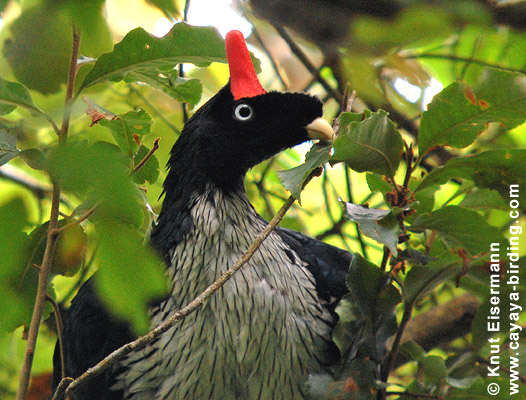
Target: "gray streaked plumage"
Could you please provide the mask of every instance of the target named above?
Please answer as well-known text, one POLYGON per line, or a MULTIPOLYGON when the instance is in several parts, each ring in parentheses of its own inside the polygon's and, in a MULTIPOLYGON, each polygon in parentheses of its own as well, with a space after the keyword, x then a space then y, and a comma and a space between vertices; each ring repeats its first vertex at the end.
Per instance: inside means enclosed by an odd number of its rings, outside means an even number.
MULTIPOLYGON (((139 399, 279 399, 306 398, 306 377, 311 373, 320 373, 335 360, 330 334, 334 320, 317 294, 313 277, 297 255, 281 239, 276 233, 272 233, 245 267, 199 310, 174 327, 153 344, 142 351, 131 355, 123 364, 127 370, 121 374, 119 388, 123 389, 127 399, 139 399)), ((244 194, 225 195, 219 190, 210 187, 207 192, 194 200, 192 209, 193 229, 171 252, 171 266, 169 272, 172 288, 172 295, 153 311, 153 325, 159 325, 174 312, 192 300, 238 259, 265 225, 252 207, 244 194)))

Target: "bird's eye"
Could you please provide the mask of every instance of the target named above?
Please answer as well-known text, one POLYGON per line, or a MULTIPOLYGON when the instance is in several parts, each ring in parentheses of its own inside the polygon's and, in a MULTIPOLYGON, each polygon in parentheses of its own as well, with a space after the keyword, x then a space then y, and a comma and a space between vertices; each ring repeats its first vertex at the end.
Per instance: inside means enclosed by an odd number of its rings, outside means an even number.
POLYGON ((253 110, 251 106, 247 104, 243 103, 241 103, 236 106, 234 110, 234 116, 237 120, 242 121, 246 121, 250 120, 253 116, 253 110))

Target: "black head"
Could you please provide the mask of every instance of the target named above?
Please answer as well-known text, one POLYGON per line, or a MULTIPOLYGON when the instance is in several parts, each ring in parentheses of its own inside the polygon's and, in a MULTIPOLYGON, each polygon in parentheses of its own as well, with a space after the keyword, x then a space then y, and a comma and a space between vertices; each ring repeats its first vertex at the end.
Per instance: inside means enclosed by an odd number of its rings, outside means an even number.
POLYGON ((195 113, 187 123, 172 150, 172 154, 169 164, 171 171, 165 183, 166 193, 170 191, 172 184, 176 184, 170 175, 177 174, 181 178, 180 174, 189 175, 184 181, 196 188, 203 184, 210 183, 226 191, 239 187, 248 169, 284 150, 314 138, 330 138, 332 131, 329 125, 320 119, 322 115, 322 103, 315 97, 300 93, 286 93, 272 92, 234 100, 229 83, 195 113))

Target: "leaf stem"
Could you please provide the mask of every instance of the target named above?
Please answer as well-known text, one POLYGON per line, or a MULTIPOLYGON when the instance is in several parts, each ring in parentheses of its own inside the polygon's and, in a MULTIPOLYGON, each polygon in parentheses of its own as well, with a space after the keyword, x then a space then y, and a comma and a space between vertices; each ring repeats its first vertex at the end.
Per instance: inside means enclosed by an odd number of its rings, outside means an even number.
MULTIPOLYGON (((413 307, 413 303, 405 301, 404 308, 402 318, 393 342, 391 349, 388 354, 386 358, 385 362, 381 370, 381 381, 387 383, 388 377, 391 370, 394 365, 403 334, 406 327, 411 317, 413 307)), ((384 389, 378 391, 377 399, 384 399, 386 393, 384 389)))
POLYGON ((133 169, 132 174, 133 174, 140 170, 157 150, 159 149, 159 145, 160 137, 159 137, 155 139, 152 149, 147 153, 147 154, 133 169))
POLYGON ((71 222, 59 228, 54 229, 53 233, 58 237, 61 234, 72 227, 80 224, 89 218, 96 210, 99 206, 99 202, 91 208, 78 218, 75 219, 71 222))

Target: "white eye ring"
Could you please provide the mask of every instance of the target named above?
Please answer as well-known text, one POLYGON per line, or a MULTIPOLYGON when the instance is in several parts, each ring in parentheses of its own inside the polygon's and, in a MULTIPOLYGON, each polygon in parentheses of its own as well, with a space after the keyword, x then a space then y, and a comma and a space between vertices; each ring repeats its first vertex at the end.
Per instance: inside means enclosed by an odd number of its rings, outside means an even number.
POLYGON ((237 120, 242 121, 246 121, 250 120, 253 116, 254 112, 251 106, 245 103, 241 103, 236 106, 234 110, 234 115, 237 120))

